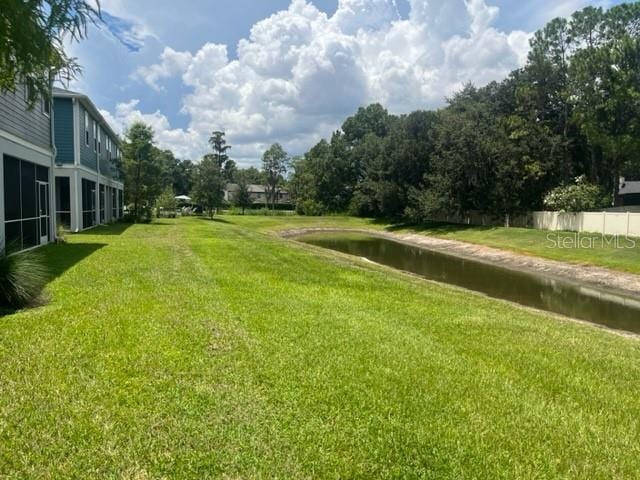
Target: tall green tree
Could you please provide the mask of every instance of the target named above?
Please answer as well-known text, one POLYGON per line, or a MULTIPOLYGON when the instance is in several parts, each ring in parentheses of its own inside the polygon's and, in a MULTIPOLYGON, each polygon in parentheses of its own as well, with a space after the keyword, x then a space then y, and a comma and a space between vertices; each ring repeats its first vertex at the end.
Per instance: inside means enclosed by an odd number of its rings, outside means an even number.
POLYGON ((234 160, 229 159, 224 163, 223 174, 224 178, 227 183, 235 183, 237 180, 237 175, 238 169, 236 164, 234 160))
POLYGON ((274 143, 264 153, 262 159, 263 169, 266 179, 267 201, 271 203, 271 207, 275 210, 279 187, 288 169, 290 162, 289 156, 280 144, 274 143))
POLYGON ((225 132, 221 131, 214 131, 209 139, 209 143, 213 151, 219 166, 222 168, 229 158, 227 151, 233 147, 227 144, 225 137, 225 132))
POLYGON ((154 133, 151 127, 140 122, 135 122, 126 132, 122 150, 123 154, 123 167, 125 178, 125 195, 128 202, 133 204, 134 215, 139 219, 143 208, 151 208, 155 200, 162 191, 164 184, 163 174, 164 170, 163 160, 155 154, 154 139, 154 133))
POLYGON ((211 218, 217 209, 221 206, 224 196, 223 188, 225 183, 222 170, 218 162, 218 158, 213 154, 207 154, 195 168, 194 173, 192 196, 195 202, 202 206, 203 210, 208 213, 211 218))
POLYGON ((628 162, 632 162, 640 147, 640 49, 640 3, 618 5, 604 12, 600 9, 588 8, 574 14, 572 21, 574 34, 582 47, 575 54, 572 60, 571 69, 574 90, 575 120, 587 137, 593 149, 598 149, 602 156, 605 170, 608 174, 602 183, 617 197, 619 183, 618 178, 628 162))
POLYGON ((98 1, 70 0, 2 0, 0 7, 0 93, 14 90, 18 82, 25 82, 32 104, 38 96, 45 98, 49 97, 52 80, 56 78, 64 80, 75 78, 81 69, 76 60, 67 54, 64 47, 66 42, 79 41, 87 36, 87 25, 100 21, 100 6, 98 1))
POLYGON ((175 192, 179 195, 187 195, 192 189, 194 163, 190 160, 179 160, 178 158, 172 172, 172 185, 175 192))
POLYGON ((450 99, 447 106, 436 112, 416 112, 399 116, 391 115, 379 103, 364 107, 348 118, 330 140, 323 140, 309 150, 302 159, 295 162, 291 185, 296 201, 310 211, 345 210, 361 215, 426 219, 440 213, 463 215, 475 211, 500 216, 541 208, 546 194, 559 186, 569 185, 572 179, 584 175, 590 183, 615 194, 620 174, 628 178, 640 178, 638 152, 640 148, 640 2, 617 5, 607 10, 590 6, 565 19, 553 19, 533 36, 526 66, 513 71, 503 82, 493 82, 481 88, 467 85, 450 99))
POLYGON ((384 137, 388 130, 389 115, 386 109, 381 105, 376 103, 368 106, 359 108, 355 115, 346 119, 342 126, 342 132, 344 133, 346 141, 351 145, 355 145, 360 141, 368 134, 373 134, 378 137, 384 137))

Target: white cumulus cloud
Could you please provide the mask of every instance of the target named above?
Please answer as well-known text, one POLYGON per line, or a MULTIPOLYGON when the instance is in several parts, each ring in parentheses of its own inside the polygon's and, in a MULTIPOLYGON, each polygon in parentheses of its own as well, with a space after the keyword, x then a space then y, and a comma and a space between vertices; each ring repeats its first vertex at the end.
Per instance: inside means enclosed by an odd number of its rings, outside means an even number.
POLYGON ((144 115, 133 103, 120 104, 115 115, 117 121, 124 122, 133 118, 148 119, 157 131, 158 139, 180 155, 197 158, 206 151, 208 134, 215 129, 225 129, 235 157, 244 163, 254 162, 269 143, 278 141, 293 153, 302 153, 321 137, 327 135, 360 106, 379 101, 395 114, 441 106, 446 98, 468 81, 480 85, 503 78, 513 69, 522 65, 526 59, 530 34, 523 31, 502 31, 493 26, 500 10, 485 0, 410 0, 411 9, 408 18, 401 19, 394 0, 340 0, 336 13, 329 17, 307 0, 292 0, 290 7, 256 23, 247 38, 239 41, 237 58, 229 58, 226 45, 207 43, 196 52, 179 52, 166 47, 157 64, 138 68, 134 76, 160 92, 164 78, 179 77, 190 92, 184 96, 182 112, 190 117, 188 129, 171 129, 166 117, 159 112, 144 115))
POLYGON ((175 155, 181 158, 192 158, 193 150, 193 143, 201 141, 200 134, 190 129, 172 129, 169 121, 166 116, 158 111, 151 113, 143 113, 138 108, 139 100, 133 99, 128 102, 124 102, 117 104, 114 114, 105 110, 100 110, 100 112, 112 128, 121 136, 125 134, 128 127, 137 122, 142 122, 152 127, 155 133, 156 147, 163 149, 171 149, 175 155))
POLYGON ((136 69, 132 77, 146 83, 156 91, 161 92, 165 90, 159 82, 163 79, 182 73, 188 68, 192 61, 192 56, 190 52, 182 52, 176 51, 166 46, 160 57, 160 63, 149 66, 142 66, 136 69))

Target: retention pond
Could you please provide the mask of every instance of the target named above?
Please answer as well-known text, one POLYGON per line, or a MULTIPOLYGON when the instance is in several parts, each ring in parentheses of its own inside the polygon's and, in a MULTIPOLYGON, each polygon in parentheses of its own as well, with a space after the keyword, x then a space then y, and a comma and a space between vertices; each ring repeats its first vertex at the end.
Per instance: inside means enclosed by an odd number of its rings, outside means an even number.
POLYGON ((598 288, 570 282, 552 277, 513 270, 483 262, 437 252, 372 235, 347 232, 324 232, 300 235, 295 238, 302 242, 365 258, 371 261, 416 274, 428 279, 446 283, 483 293, 491 297, 503 299, 534 308, 547 311, 625 331, 640 333, 640 300, 598 288))

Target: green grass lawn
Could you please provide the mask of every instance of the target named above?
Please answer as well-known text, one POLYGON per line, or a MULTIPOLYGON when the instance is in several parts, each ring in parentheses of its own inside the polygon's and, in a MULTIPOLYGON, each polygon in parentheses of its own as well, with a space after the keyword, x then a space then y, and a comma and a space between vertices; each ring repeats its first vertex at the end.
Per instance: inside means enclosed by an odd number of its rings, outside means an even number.
POLYGON ((640 238, 620 238, 616 240, 609 236, 603 238, 601 234, 581 233, 582 243, 576 248, 576 232, 554 232, 522 228, 480 227, 441 224, 409 229, 422 234, 486 245, 493 247, 565 262, 605 267, 637 274, 640 274, 640 238))
POLYGON ((214 221, 196 218, 160 221, 149 225, 103 227, 69 237, 69 244, 44 248, 52 269, 48 306, 0 317, 0 478, 456 478, 637 478, 640 473, 640 342, 592 326, 560 320, 457 289, 434 284, 269 234, 273 229, 316 224, 365 225, 362 220, 224 216, 214 221))

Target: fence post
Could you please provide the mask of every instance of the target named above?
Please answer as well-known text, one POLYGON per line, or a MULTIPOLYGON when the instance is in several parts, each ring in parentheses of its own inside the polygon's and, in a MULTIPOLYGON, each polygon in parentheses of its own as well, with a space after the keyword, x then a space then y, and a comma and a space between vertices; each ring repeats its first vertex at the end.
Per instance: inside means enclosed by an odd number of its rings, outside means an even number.
POLYGON ((604 211, 603 214, 602 235, 605 236, 606 234, 606 211, 604 211))

